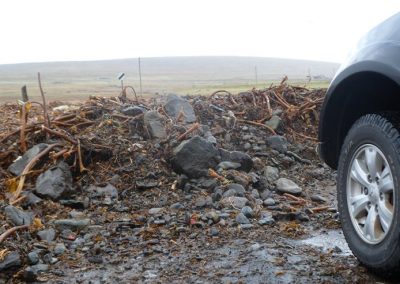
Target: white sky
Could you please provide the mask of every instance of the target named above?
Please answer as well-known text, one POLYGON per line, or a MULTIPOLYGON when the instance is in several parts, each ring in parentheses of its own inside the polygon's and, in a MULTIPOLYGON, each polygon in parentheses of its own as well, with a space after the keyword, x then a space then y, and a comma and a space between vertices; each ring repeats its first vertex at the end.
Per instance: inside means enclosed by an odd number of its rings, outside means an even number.
POLYGON ((376 0, 278 0, 274 1, 262 0, 246 0, 240 1, 230 0, 145 0, 139 1, 103 0, 1 0, 0 5, 0 64, 9 63, 74 60, 87 60, 144 57, 222 55, 280 57, 340 62, 345 58, 349 50, 364 33, 379 22, 400 10, 400 1, 376 0))

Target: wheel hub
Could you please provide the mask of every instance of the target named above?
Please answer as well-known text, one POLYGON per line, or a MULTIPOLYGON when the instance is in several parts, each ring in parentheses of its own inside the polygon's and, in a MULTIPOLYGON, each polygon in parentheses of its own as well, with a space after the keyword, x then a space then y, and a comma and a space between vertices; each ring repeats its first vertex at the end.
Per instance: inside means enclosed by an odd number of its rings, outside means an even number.
POLYGON ((395 205, 394 202, 395 198, 394 181, 387 159, 379 148, 371 144, 360 145, 351 159, 347 181, 346 193, 349 212, 353 226, 361 239, 366 242, 372 244, 380 243, 386 236, 392 224, 395 205))

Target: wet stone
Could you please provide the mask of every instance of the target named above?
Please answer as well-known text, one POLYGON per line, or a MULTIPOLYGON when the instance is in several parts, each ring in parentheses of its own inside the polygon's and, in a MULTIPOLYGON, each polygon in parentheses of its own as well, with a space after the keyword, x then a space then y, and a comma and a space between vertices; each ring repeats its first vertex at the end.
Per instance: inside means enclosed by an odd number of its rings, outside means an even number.
POLYGON ((302 189, 295 183, 291 180, 286 178, 281 178, 276 181, 276 188, 278 192, 283 193, 288 193, 294 195, 299 195, 302 193, 302 189))
POLYGON ((248 199, 244 197, 239 197, 234 196, 230 197, 224 198, 219 202, 225 207, 230 207, 242 209, 249 201, 248 199))
POLYGON ((68 164, 64 162, 60 162, 57 166, 53 167, 38 176, 36 183, 35 192, 39 195, 43 197, 47 197, 52 199, 57 200, 69 193, 72 189, 72 175, 69 168, 68 164))
POLYGON ((272 135, 274 136, 269 136, 266 141, 269 147, 280 152, 280 153, 284 153, 287 152, 288 144, 288 143, 285 137, 277 135, 272 135))
POLYGON ((36 264, 38 263, 40 259, 39 255, 37 251, 32 251, 27 254, 28 263, 32 265, 36 264))
POLYGON ((254 212, 252 208, 248 206, 244 206, 241 210, 241 211, 244 215, 245 216, 248 218, 253 218, 254 216, 254 212))
POLYGON ((52 228, 51 228, 37 232, 38 237, 43 241, 52 242, 55 238, 55 234, 56 236, 55 230, 52 228))
POLYGON ((272 198, 268 198, 264 200, 263 203, 265 206, 272 206, 276 204, 275 200, 272 198))
POLYGON ((54 223, 58 230, 62 230, 69 229, 72 231, 78 231, 83 229, 87 227, 90 223, 90 219, 59 219, 61 220, 56 220, 54 223))
POLYGON ((248 218, 242 213, 240 213, 236 216, 235 220, 237 223, 242 224, 250 224, 250 222, 248 218))
POLYGON ((42 143, 34 146, 24 153, 24 155, 9 166, 8 170, 12 173, 17 176, 21 175, 21 174, 28 163, 36 156, 42 151, 47 148, 47 144, 42 143))
POLYGON ((20 255, 17 251, 12 251, 5 256, 3 260, 0 261, 0 272, 8 269, 13 268, 19 267, 21 266, 21 262, 20 255))
POLYGON ((161 139, 166 138, 167 134, 165 128, 164 120, 163 116, 156 111, 149 111, 145 113, 144 118, 144 123, 148 130, 152 138, 161 139))
POLYGON ((23 274, 24 275, 24 279, 28 281, 34 281, 40 274, 41 273, 48 271, 49 267, 47 264, 38 264, 30 266, 26 267, 23 274))
POLYGON ((4 211, 7 217, 13 224, 17 226, 24 225, 29 225, 33 222, 33 217, 31 213, 28 213, 15 207, 11 205, 9 205, 5 207, 4 211))

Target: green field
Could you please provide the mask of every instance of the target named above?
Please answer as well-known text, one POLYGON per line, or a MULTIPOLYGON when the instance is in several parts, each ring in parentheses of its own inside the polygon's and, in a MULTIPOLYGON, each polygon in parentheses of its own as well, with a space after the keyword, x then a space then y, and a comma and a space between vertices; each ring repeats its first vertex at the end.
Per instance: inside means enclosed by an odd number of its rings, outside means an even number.
MULTIPOLYGON (((265 88, 272 84, 278 84, 286 74, 289 78, 289 83, 312 88, 327 87, 330 80, 339 66, 335 63, 271 58, 241 57, 168 57, 164 58, 141 58, 143 95, 165 94, 170 93, 207 95, 218 89, 224 89, 234 93, 254 88, 265 88)), ((34 100, 39 99, 39 91, 37 77, 37 72, 41 72, 42 84, 47 98, 51 100, 72 101, 86 99, 89 95, 108 96, 117 96, 121 89, 120 83, 116 77, 121 72, 126 73, 125 85, 132 85, 140 94, 138 64, 138 59, 125 59, 119 60, 75 62, 30 63, 24 64, 0 65, 0 102, 13 101, 20 98, 20 90, 23 85, 27 85, 29 97, 34 100)))

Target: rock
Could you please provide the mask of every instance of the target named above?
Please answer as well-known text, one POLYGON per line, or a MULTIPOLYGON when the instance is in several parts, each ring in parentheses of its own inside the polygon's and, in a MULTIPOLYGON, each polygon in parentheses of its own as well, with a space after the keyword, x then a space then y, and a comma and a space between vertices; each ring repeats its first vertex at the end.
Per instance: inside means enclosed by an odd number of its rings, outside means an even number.
POLYGON ((219 202, 225 207, 230 207, 242 209, 249 201, 247 198, 243 197, 238 197, 235 196, 231 197, 224 198, 219 202))
POLYGON ((198 178, 204 176, 208 176, 208 168, 214 168, 218 165, 220 161, 219 156, 219 151, 215 148, 213 144, 198 136, 195 136, 189 140, 184 141, 178 146, 173 150, 173 156, 171 160, 171 164, 175 172, 184 174, 191 178, 198 178))
POLYGON ((210 229, 210 235, 213 236, 218 236, 219 234, 219 230, 217 228, 213 227, 210 229))
POLYGON ((198 198, 197 198, 195 203, 195 207, 200 208, 205 207, 207 205, 207 201, 205 197, 200 197, 198 198))
POLYGON ((302 190, 297 184, 290 180, 286 178, 281 178, 276 181, 276 188, 278 192, 283 193, 288 193, 294 195, 300 195, 302 192, 302 190))
POLYGON ((48 271, 49 267, 47 264, 35 264, 37 265, 28 266, 24 271, 24 279, 30 282, 33 281, 37 280, 36 279, 39 275, 41 273, 48 271))
POLYGON ((170 208, 176 210, 184 209, 185 208, 184 205, 183 205, 180 203, 175 203, 171 205, 170 208))
POLYGON ((151 215, 156 215, 162 212, 163 210, 163 208, 153 208, 149 209, 148 213, 151 215))
POLYGON ((144 124, 147 128, 152 138, 161 139, 166 138, 167 134, 165 128, 164 117, 158 112, 154 110, 155 111, 149 111, 145 113, 144 118, 144 124))
POLYGON ((265 206, 274 206, 276 203, 274 199, 272 198, 268 198, 264 200, 263 203, 265 206))
POLYGON ((11 164, 8 169, 10 172, 17 176, 21 175, 21 174, 28 163, 39 153, 45 149, 49 145, 42 143, 41 143, 34 146, 24 153, 24 155, 20 158, 11 164))
POLYGON ((65 243, 57 243, 55 247, 54 248, 54 253, 56 256, 61 255, 65 252, 66 248, 64 244, 65 243))
POLYGON ((228 190, 224 192, 222 196, 225 198, 230 197, 238 195, 237 194, 235 189, 228 189, 228 190))
POLYGON ((55 238, 56 233, 54 229, 52 228, 51 228, 37 232, 37 236, 43 241, 52 242, 55 238))
POLYGON ((39 176, 36 181, 36 185, 35 190, 37 194, 43 197, 48 197, 54 200, 57 200, 69 193, 72 189, 72 175, 69 168, 68 164, 64 162, 60 162, 57 166, 53 167, 41 174, 39 176))
POLYGON ((221 219, 219 214, 218 213, 214 211, 211 211, 207 213, 206 216, 209 219, 213 221, 213 223, 218 223, 220 220, 221 219))
POLYGON ((90 203, 89 197, 78 197, 78 199, 60 199, 59 202, 60 204, 76 209, 85 209, 89 207, 89 201, 90 203))
POLYGON ((19 267, 21 266, 21 262, 20 255, 17 251, 13 251, 9 253, 5 256, 5 257, 0 263, 0 272, 11 268, 19 267))
POLYGON ((328 200, 320 195, 312 195, 310 198, 311 200, 316 202, 327 203, 328 201, 328 200))
POLYGON ((227 161, 235 163, 240 163, 241 166, 237 169, 248 172, 252 169, 253 165, 253 161, 249 155, 245 153, 237 151, 230 151, 232 152, 223 149, 219 149, 219 152, 221 157, 221 161, 227 161))
POLYGON ((233 190, 235 191, 237 196, 244 196, 245 192, 245 188, 240 184, 234 183, 230 184, 229 183, 228 188, 229 190, 233 190))
POLYGON ((271 213, 267 211, 262 211, 260 215, 260 220, 258 222, 259 225, 271 225, 275 223, 275 221, 271 213))
POLYGON ((240 228, 244 230, 248 230, 253 228, 253 224, 242 224, 241 223, 240 228))
POLYGON ((274 136, 269 136, 266 141, 269 147, 282 153, 286 153, 287 151, 288 143, 285 137, 277 135, 272 135, 274 136))
POLYGON ((60 220, 56 220, 54 223, 58 230, 62 231, 63 230, 68 229, 72 231, 78 231, 83 229, 89 225, 90 223, 90 219, 58 219, 60 220))
POLYGON ((198 185, 202 188, 210 189, 214 189, 218 184, 218 183, 217 179, 207 179, 203 181, 198 185))
POLYGON ((260 194, 261 199, 266 200, 264 199, 270 198, 270 197, 272 194, 270 190, 266 189, 265 189, 261 191, 260 194))
POLYGON ((91 196, 92 198, 99 197, 114 199, 118 199, 118 191, 112 184, 108 183, 106 186, 102 187, 92 185, 88 187, 87 191, 91 193, 91 196))
POLYGON ((250 222, 248 218, 242 213, 240 213, 236 216, 235 220, 237 223, 242 224, 250 224, 250 222))
POLYGON ((249 150, 252 146, 249 142, 246 142, 243 147, 244 147, 245 150, 249 150))
POLYGON ((255 199, 259 199, 260 197, 260 195, 257 189, 253 189, 251 193, 251 196, 255 199))
POLYGON ((300 221, 302 222, 306 222, 310 221, 310 219, 308 215, 306 213, 302 212, 298 212, 295 217, 295 219, 300 221))
POLYGON ((266 123, 265 121, 265 125, 266 125, 273 129, 274 130, 276 130, 282 126, 282 120, 279 116, 275 115, 273 115, 266 123))
POLYGON ((40 259, 39 254, 38 255, 37 251, 31 251, 33 252, 29 252, 27 255, 28 260, 29 264, 33 265, 38 263, 40 259))
POLYGON ((245 216, 248 218, 253 218, 254 216, 254 212, 252 208, 248 206, 244 206, 241 210, 241 211, 244 215, 245 216))
POLYGON ((268 182, 272 183, 272 182, 276 181, 279 177, 279 172, 278 168, 270 166, 266 166, 264 170, 264 175, 268 182))
POLYGON ((127 106, 123 108, 122 107, 121 111, 124 115, 131 116, 136 116, 140 114, 142 114, 146 112, 146 109, 142 107, 138 106, 127 106))
POLYGON ((167 101, 164 107, 164 108, 168 115, 176 119, 182 111, 184 119, 184 123, 189 123, 196 122, 197 119, 194 111, 193 108, 190 103, 186 100, 176 95, 169 95, 167 99, 167 101))
POLYGON ((11 205, 7 205, 4 210, 5 214, 7 217, 13 224, 17 226, 24 225, 29 225, 33 222, 33 217, 31 213, 28 213, 21 210, 11 205))
POLYGON ((100 255, 92 255, 94 256, 89 256, 88 259, 88 261, 92 263, 99 264, 103 263, 103 257, 100 255))
POLYGON ((134 183, 136 183, 136 188, 139 189, 144 190, 153 188, 158 186, 159 183, 156 181, 140 181, 138 180, 134 183))
POLYGON ((255 251, 259 250, 262 246, 258 243, 256 243, 252 245, 251 244, 250 249, 251 251, 255 251))
POLYGON ((221 187, 217 187, 213 190, 215 191, 211 194, 212 200, 214 202, 221 200, 223 193, 221 187))
POLYGON ((23 205, 26 206, 30 206, 40 204, 38 203, 42 202, 42 199, 33 193, 31 192, 24 192, 20 195, 27 197, 25 197, 23 205))
POLYGON ((223 162, 222 162, 217 165, 217 169, 220 170, 220 169, 225 170, 233 169, 237 169, 241 167, 241 165, 242 164, 233 162, 225 161, 223 162))

